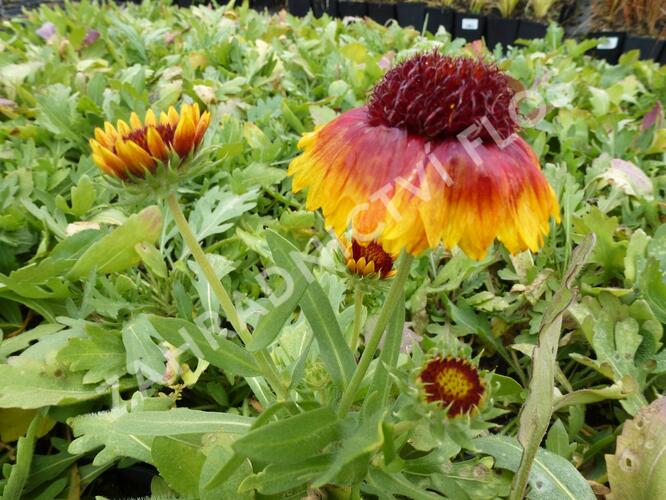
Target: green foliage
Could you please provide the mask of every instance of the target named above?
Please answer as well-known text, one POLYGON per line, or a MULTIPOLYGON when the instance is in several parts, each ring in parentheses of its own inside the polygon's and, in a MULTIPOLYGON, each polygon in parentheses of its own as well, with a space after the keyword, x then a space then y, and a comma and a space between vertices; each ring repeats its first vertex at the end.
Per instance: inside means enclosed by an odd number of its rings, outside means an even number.
MULTIPOLYGON (((545 39, 486 56, 532 91, 524 106, 546 105, 543 120, 520 131, 534 149, 560 201, 562 224, 553 227, 541 252, 511 256, 497 244, 481 262, 438 248, 417 258, 385 332, 381 350, 362 381, 350 414, 337 417, 339 399, 355 372, 358 356, 348 345, 354 326, 354 288, 320 214, 306 210, 302 195, 293 195, 286 168, 302 134, 363 103, 387 65, 419 50, 471 55, 462 41, 369 22, 261 15, 243 6, 178 8, 154 1, 120 7, 83 2, 29 12, 26 18, 4 22, 0 35, 0 419, 2 432, 0 489, 7 498, 57 498, 96 495, 109 471, 149 463, 159 471, 152 483, 152 496, 194 498, 293 498, 320 494, 335 498, 379 497, 491 499, 507 497, 525 443, 535 457, 528 475, 529 498, 592 498, 588 481, 607 482, 620 498, 623 487, 644 489, 648 499, 657 480, 643 468, 661 448, 636 447, 651 428, 634 429, 646 406, 665 390, 666 254, 664 191, 666 68, 626 54, 616 67, 584 56, 594 43, 562 39, 562 29, 552 25, 545 39), (194 101, 214 115, 204 143, 212 148, 213 169, 186 177, 177 190, 187 218, 213 267, 249 328, 249 342, 243 346, 160 199, 143 199, 139 188, 123 190, 105 180, 92 161, 87 141, 103 123, 194 101), (450 420, 442 408, 424 402, 418 374, 432 355, 467 357, 478 364, 487 391, 481 407, 471 415, 450 420), (259 367, 269 359, 289 393, 279 399, 259 367), (585 269, 573 250, 593 232, 598 240, 585 269), (34 32, 47 21, 57 26, 54 38, 46 42, 34 32), (625 450, 645 454, 630 471, 622 469, 625 450), (83 41, 89 26, 101 34, 91 45, 83 41), (572 265, 580 278, 570 282, 572 265)), ((371 331, 388 292, 385 283, 363 282, 362 339, 371 331)))

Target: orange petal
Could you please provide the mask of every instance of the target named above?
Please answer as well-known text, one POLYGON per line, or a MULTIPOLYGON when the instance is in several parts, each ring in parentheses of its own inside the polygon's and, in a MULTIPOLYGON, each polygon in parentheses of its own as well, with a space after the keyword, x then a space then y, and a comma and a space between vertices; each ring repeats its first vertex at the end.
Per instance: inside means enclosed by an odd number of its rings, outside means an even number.
POLYGON ((160 124, 165 125, 171 124, 170 123, 169 118, 167 114, 163 112, 161 112, 160 115, 160 124))
POLYGON ((130 124, 133 130, 139 130, 143 128, 143 124, 138 116, 135 112, 132 112, 130 116, 130 124))
POLYGON ((147 127, 155 127, 157 124, 156 118, 155 114, 152 109, 149 109, 146 113, 144 121, 144 125, 147 127))
POLYGON ((116 144, 116 150, 119 156, 127 166, 131 173, 142 178, 145 174, 145 167, 151 166, 152 159, 146 152, 132 141, 126 141, 122 139, 119 139, 116 144))
POLYGON ((172 126, 176 127, 179 121, 179 115, 178 113, 173 106, 170 106, 168 110, 168 116, 169 122, 172 126))
POLYGON ((168 149, 160 135, 154 127, 149 127, 147 130, 147 143, 151 154, 155 157, 163 161, 165 161, 168 157, 168 149))
POLYGON ((104 126, 104 130, 107 136, 115 142, 116 138, 118 134, 116 130, 111 123, 105 121, 104 126))
POLYGON ((97 154, 99 156, 101 156, 104 164, 111 170, 115 172, 115 176, 123 179, 127 177, 127 167, 124 161, 119 157, 115 154, 105 148, 101 148, 97 154))
POLYGON ((92 158, 95 163, 105 174, 113 176, 118 177, 116 171, 108 165, 102 156, 97 154, 92 154, 92 158))
POLYGON ((124 137, 131 133, 131 130, 129 126, 126 122, 122 120, 118 120, 117 125, 118 132, 120 136, 124 137))
POLYGON ((111 149, 113 146, 114 141, 105 134, 100 128, 96 128, 94 132, 95 138, 102 146, 111 149))
POLYGON ((210 113, 206 110, 201 116, 197 123, 196 128, 194 139, 195 146, 199 144, 203 138, 208 127, 210 122, 210 113))
POLYGON ((191 113, 184 109, 181 114, 181 116, 174 134, 173 147, 180 157, 183 158, 187 156, 194 146, 195 126, 191 113))

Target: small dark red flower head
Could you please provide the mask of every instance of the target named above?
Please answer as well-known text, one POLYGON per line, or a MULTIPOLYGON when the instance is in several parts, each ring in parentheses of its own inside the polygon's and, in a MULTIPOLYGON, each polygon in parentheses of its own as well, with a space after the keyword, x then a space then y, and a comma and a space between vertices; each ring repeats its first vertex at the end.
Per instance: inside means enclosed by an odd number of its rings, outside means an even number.
POLYGON ((428 402, 439 402, 443 408, 448 407, 448 415, 452 417, 471 412, 478 407, 482 399, 485 389, 477 370, 468 360, 460 358, 446 358, 436 357, 427 363, 421 373, 420 378, 423 384, 428 402))
MULTIPOLYGON (((403 128, 415 134, 433 139, 442 139, 455 136, 471 125, 478 125, 484 116, 503 140, 515 131, 517 125, 509 111, 514 92, 506 76, 492 64, 466 57, 448 57, 435 51, 410 58, 389 71, 373 90, 368 107, 369 125, 403 128)), ((487 127, 483 126, 467 136, 470 141, 479 137, 484 140, 492 138, 487 127)))

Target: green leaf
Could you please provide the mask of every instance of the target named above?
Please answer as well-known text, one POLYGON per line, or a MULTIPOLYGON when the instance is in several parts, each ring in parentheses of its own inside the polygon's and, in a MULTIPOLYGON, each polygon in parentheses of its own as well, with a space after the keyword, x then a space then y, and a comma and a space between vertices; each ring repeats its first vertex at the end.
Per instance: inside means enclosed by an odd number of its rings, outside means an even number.
POLYGON ((139 374, 154 382, 159 383, 164 381, 166 358, 159 346, 154 343, 152 339, 154 329, 145 316, 140 316, 124 325, 122 332, 122 339, 126 352, 126 369, 129 374, 139 374))
POLYGON ((582 389, 568 393, 555 399, 554 404, 554 411, 557 411, 567 406, 583 404, 589 404, 610 399, 624 399, 640 390, 636 380, 629 376, 627 376, 611 386, 594 389, 582 389))
MULTIPOLYGON (((595 500, 596 498, 591 488, 585 479, 575 468, 572 464, 560 456, 543 449, 539 448, 535 455, 532 469, 529 476, 529 483, 533 492, 527 497, 542 500, 595 500)), ((520 462, 522 453, 522 447, 515 438, 504 436, 495 435, 473 439, 473 443, 480 452, 493 456, 496 460, 498 467, 516 471, 520 462)))
POLYGON ((375 452, 381 448, 384 440, 382 421, 384 412, 380 411, 368 418, 363 420, 353 433, 344 437, 341 448, 335 452, 335 459, 329 468, 313 482, 313 487, 319 487, 330 482, 336 483, 335 478, 347 467, 354 465, 353 469, 354 481, 362 479, 366 474, 370 459, 375 452))
POLYGON ((54 368, 47 367, 42 363, 31 360, 23 360, 19 363, 0 365, 0 408, 17 408, 32 409, 47 406, 63 405, 97 398, 108 392, 83 383, 83 375, 79 373, 72 373, 54 368))
POLYGON ((647 263, 641 275, 640 283, 640 287, 653 312, 659 321, 666 324, 666 283, 658 262, 655 258, 650 258, 647 263))
POLYGON ((304 277, 309 283, 300 301, 301 308, 311 326, 320 350, 322 361, 326 367, 333 381, 340 389, 344 389, 351 379, 355 366, 354 357, 346 343, 335 314, 325 293, 307 268, 298 249, 281 236, 272 231, 267 231, 266 237, 272 252, 275 263, 286 271, 297 282, 304 277))
POLYGON ((266 495, 278 494, 293 489, 311 482, 316 477, 320 475, 331 466, 333 458, 328 453, 310 458, 306 461, 295 464, 271 464, 258 474, 251 475, 244 480, 240 486, 240 491, 244 492, 254 490, 266 495))
POLYGON ((107 464, 119 457, 129 457, 152 464, 151 446, 155 437, 218 432, 223 432, 233 435, 242 435, 250 429, 253 419, 237 415, 178 408, 165 411, 134 411, 129 413, 125 407, 119 407, 110 411, 74 417, 68 422, 77 438, 69 446, 69 452, 75 454, 87 453, 101 447, 93 462, 97 466, 107 464))
POLYGON ((551 427, 548 433, 545 441, 547 450, 552 452, 568 460, 576 447, 575 443, 569 443, 569 437, 565 427, 561 420, 557 419, 551 427))
POLYGON ((76 110, 77 96, 72 94, 72 90, 67 86, 57 83, 47 88, 46 94, 36 98, 39 105, 39 114, 37 119, 39 124, 58 137, 62 137, 76 144, 81 144, 84 140, 79 130, 79 115, 76 110))
POLYGON ((404 475, 399 472, 395 472, 389 473, 375 467, 371 467, 367 479, 367 486, 362 487, 364 490, 376 495, 380 498, 395 498, 394 495, 399 495, 414 500, 432 500, 441 499, 441 496, 427 491, 419 487, 407 479, 404 475))
POLYGON ((134 248, 136 252, 139 256, 142 262, 147 269, 156 276, 160 278, 167 278, 168 273, 163 254, 153 245, 145 242, 140 242, 135 245, 134 248))
POLYGON ((328 407, 309 411, 281 420, 269 423, 252 431, 239 439, 233 445, 233 449, 242 456, 274 463, 298 463, 315 455, 339 436, 339 421, 334 411, 328 407))
POLYGON ((84 328, 87 334, 87 338, 71 338, 67 340, 67 345, 58 352, 57 360, 70 368, 71 372, 86 371, 83 380, 83 384, 93 384, 125 374, 126 354, 120 332, 113 330, 107 330, 92 324, 86 324, 84 328))
POLYGON ((236 469, 226 479, 223 483, 210 489, 206 489, 205 486, 212 481, 234 455, 232 450, 227 444, 229 436, 220 434, 216 434, 215 438, 209 440, 210 446, 205 447, 208 449, 206 460, 203 465, 199 481, 199 491, 201 500, 216 500, 226 498, 233 498, 239 500, 254 500, 254 495, 251 493, 239 491, 242 481, 252 475, 252 468, 248 460, 242 461, 236 469), (225 441, 220 442, 221 439, 225 441))
POLYGON ((43 413, 38 413, 32 420, 25 437, 19 438, 16 450, 16 462, 12 467, 4 489, 2 498, 7 499, 17 499, 21 498, 23 490, 27 482, 33 458, 38 429, 40 428, 41 422, 44 417, 43 413))
MULTIPOLYGON (((251 342, 246 347, 249 351, 256 352, 269 346, 278 336, 282 328, 296 308, 302 298, 308 287, 308 282, 304 273, 289 273, 285 277, 286 290, 275 300, 282 301, 278 305, 269 310, 259 321, 256 328, 253 333, 251 342), (282 300, 285 295, 287 296, 286 300, 282 300)), ((269 245, 275 245, 275 249, 271 246, 271 250, 276 254, 281 251, 281 241, 274 238, 270 233, 267 238, 269 245)))
POLYGON ((142 242, 155 243, 161 232, 162 220, 161 212, 157 206, 151 206, 142 210, 139 214, 133 215, 122 225, 91 245, 78 260, 67 275, 72 279, 77 279, 87 275, 94 269, 101 273, 110 273, 122 271, 134 265, 140 261, 140 257, 135 249, 135 245, 142 242))
POLYGON ((209 331, 203 330, 192 323, 181 319, 150 315, 145 317, 153 326, 162 339, 181 349, 186 348, 199 358, 207 361, 213 365, 241 376, 251 377, 260 375, 260 370, 251 354, 235 343, 219 335, 215 335, 209 331))
POLYGON ((661 498, 666 490, 666 436, 663 431, 666 421, 666 398, 662 396, 648 406, 641 409, 633 419, 625 421, 621 434, 617 439, 615 454, 605 456, 611 493, 607 498, 611 500, 622 500, 626 499, 647 500, 661 498))
POLYGON ((173 436, 159 436, 152 441, 151 452, 152 462, 171 488, 183 496, 193 498, 198 497, 199 491, 199 479, 206 457, 201 448, 201 435, 177 435, 173 436))

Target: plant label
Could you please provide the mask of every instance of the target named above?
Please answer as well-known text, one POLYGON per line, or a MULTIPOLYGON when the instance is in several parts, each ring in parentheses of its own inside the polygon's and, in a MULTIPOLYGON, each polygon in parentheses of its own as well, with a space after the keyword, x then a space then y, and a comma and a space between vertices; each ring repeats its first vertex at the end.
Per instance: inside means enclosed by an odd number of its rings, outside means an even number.
POLYGON ((461 21, 461 29, 464 30, 477 30, 479 25, 479 20, 475 18, 463 18, 461 21))
POLYGON ((597 45, 597 49, 600 50, 612 50, 616 48, 617 48, 619 40, 618 37, 612 36, 614 37, 603 37, 605 38, 601 40, 603 41, 597 45))

